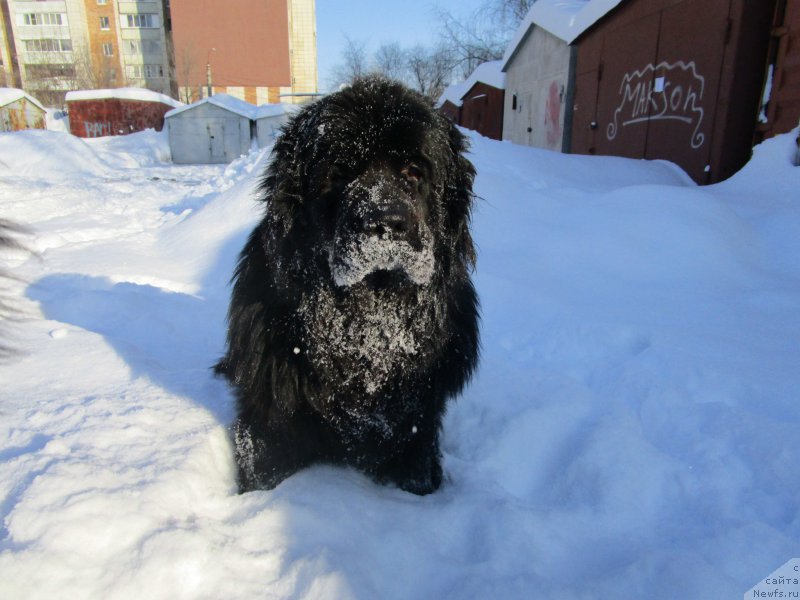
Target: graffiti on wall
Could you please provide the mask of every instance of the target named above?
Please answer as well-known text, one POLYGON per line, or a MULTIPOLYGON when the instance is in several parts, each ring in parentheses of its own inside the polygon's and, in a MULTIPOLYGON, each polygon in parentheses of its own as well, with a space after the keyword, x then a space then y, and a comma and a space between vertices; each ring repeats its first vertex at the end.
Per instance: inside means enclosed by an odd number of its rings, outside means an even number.
POLYGON ((692 148, 696 149, 702 146, 705 140, 705 135, 699 131, 705 114, 702 105, 705 83, 705 78, 698 74, 694 61, 686 62, 680 61, 673 63, 664 61, 657 64, 650 63, 642 69, 629 72, 623 76, 619 90, 620 102, 614 113, 613 121, 608 124, 606 132, 607 140, 613 140, 619 132, 619 128, 652 121, 672 120, 686 123, 693 127, 690 142, 692 148))
POLYGON ((112 135, 111 122, 94 122, 84 121, 85 137, 90 138, 107 136, 112 135))

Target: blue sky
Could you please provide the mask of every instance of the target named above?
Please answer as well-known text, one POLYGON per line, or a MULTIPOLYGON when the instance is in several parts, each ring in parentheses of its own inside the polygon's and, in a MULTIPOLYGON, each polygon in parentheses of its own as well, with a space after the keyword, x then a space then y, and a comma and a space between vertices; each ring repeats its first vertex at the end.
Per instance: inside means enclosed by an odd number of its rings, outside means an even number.
POLYGON ((366 44, 369 51, 373 51, 382 44, 396 41, 405 47, 417 44, 431 45, 436 42, 439 23, 435 8, 439 7, 459 16, 469 15, 487 0, 391 0, 387 1, 365 0, 317 0, 316 5, 318 62, 320 90, 327 91, 332 69, 340 62, 346 36, 366 44))

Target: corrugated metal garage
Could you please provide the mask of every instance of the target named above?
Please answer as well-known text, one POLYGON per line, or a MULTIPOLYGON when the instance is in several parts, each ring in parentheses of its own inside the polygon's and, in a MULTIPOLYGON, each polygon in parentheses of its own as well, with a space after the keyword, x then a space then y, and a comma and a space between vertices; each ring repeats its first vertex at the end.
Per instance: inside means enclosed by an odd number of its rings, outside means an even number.
POLYGON ((258 146, 261 148, 271 145, 279 134, 283 126, 290 118, 293 114, 301 109, 299 105, 281 104, 265 104, 257 107, 254 114, 256 125, 256 135, 258 146))
POLYGON ((217 94, 195 103, 172 110, 166 114, 170 146, 173 162, 181 164, 204 164, 229 163, 240 156, 249 152, 254 135, 254 122, 256 107, 246 102, 225 94, 217 94))
POLYGON ((498 140, 502 139, 504 90, 482 82, 476 82, 462 98, 461 125, 492 139, 498 140))
POLYGON ((561 0, 537 0, 531 7, 504 54, 502 68, 506 75, 506 90, 503 129, 503 140, 558 151, 570 152, 574 84, 574 72, 577 47, 573 42, 619 4, 623 0, 575 0, 566 3, 561 0))
POLYGON ((467 90, 465 87, 466 82, 452 84, 446 88, 438 100, 436 104, 437 109, 455 124, 460 124, 461 120, 462 97, 467 90))
POLYGON ((164 114, 183 104, 165 95, 145 89, 135 88, 118 88, 67 92, 66 97, 71 133, 76 136, 86 138, 129 134, 151 128, 160 131, 164 124, 164 114))
POLYGON ((46 129, 46 110, 37 100, 26 93, 22 90, 14 88, 0 88, 0 131, 8 132, 29 129, 46 129))
POLYGON ((499 140, 502 136, 505 87, 505 75, 501 70, 501 60, 485 62, 476 68, 466 81, 448 87, 439 99, 437 105, 440 111, 455 123, 490 138, 499 140))
POLYGON ((770 31, 776 0, 627 0, 600 21, 578 40, 572 137, 572 151, 674 161, 683 168, 699 183, 710 183, 727 178, 744 165, 750 155, 761 92, 770 31))

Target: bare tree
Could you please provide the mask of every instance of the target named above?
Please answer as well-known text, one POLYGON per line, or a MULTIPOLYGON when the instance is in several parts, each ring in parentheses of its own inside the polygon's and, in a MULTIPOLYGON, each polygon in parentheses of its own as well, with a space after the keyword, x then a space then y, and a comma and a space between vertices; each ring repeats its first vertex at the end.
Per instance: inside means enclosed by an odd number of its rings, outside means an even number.
POLYGON ((503 21, 504 26, 508 26, 515 28, 520 24, 536 0, 493 0, 488 4, 490 10, 503 21))
POLYGON ((508 43, 535 0, 487 0, 486 3, 466 18, 460 18, 447 11, 438 11, 441 22, 440 35, 442 42, 454 56, 456 69, 462 78, 466 77, 481 63, 502 58, 508 43))
POLYGON ((445 47, 441 46, 432 49, 424 46, 416 46, 408 52, 408 68, 410 73, 411 85, 419 91, 434 100, 440 96, 449 83, 453 67, 453 58, 449 50, 445 47))
POLYGON ((439 97, 450 81, 455 61, 450 49, 442 45, 433 48, 421 45, 406 50, 396 42, 386 43, 379 47, 370 60, 363 43, 357 42, 350 38, 346 38, 346 45, 343 51, 342 61, 334 71, 332 84, 336 86, 350 82, 355 78, 371 73, 376 73, 402 82, 435 100, 439 97))
POLYGON ((66 92, 72 90, 109 88, 119 86, 121 74, 117 72, 117 64, 112 57, 103 57, 93 61, 88 47, 80 47, 72 51, 71 62, 65 62, 63 52, 38 52, 37 61, 25 64, 25 89, 45 104, 52 107, 63 106, 66 92))
POLYGON ((349 82, 358 77, 365 76, 368 72, 368 62, 365 43, 359 42, 348 36, 344 36, 346 44, 342 56, 342 62, 334 68, 331 83, 333 88, 349 82))
POLYGON ((408 54, 396 41, 381 45, 375 53, 373 70, 395 80, 406 82, 409 74, 408 65, 408 54))
MULTIPOLYGON (((193 102, 196 98, 196 91, 202 84, 201 80, 192 82, 192 77, 195 73, 199 63, 197 50, 193 44, 190 44, 181 49, 180 56, 175 56, 175 70, 177 82, 179 99, 183 102, 188 104, 193 102)), ((170 36, 170 45, 172 45, 170 36)))
POLYGON ((122 74, 117 72, 119 63, 111 57, 95 57, 93 61, 88 49, 85 49, 75 55, 76 77, 74 84, 77 89, 101 89, 112 88, 120 85, 122 74))

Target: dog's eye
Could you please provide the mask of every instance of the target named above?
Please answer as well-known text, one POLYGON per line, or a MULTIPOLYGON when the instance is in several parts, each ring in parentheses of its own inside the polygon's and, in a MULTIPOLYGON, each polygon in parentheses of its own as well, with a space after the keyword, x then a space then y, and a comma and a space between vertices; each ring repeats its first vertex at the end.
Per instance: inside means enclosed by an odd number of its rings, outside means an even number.
POLYGON ((424 177, 424 174, 421 168, 417 165, 413 163, 409 163, 401 172, 410 182, 415 183, 415 184, 421 182, 424 177))

